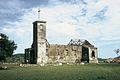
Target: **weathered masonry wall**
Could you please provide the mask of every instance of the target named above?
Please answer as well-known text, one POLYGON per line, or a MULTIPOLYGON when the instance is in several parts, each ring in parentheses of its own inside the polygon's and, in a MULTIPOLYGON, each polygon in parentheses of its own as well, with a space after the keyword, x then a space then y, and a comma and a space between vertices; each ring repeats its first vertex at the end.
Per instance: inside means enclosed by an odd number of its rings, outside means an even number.
POLYGON ((46 21, 36 21, 34 22, 33 23, 33 43, 31 47, 32 48, 29 48, 25 49, 25 63, 35 64, 39 64, 56 63, 60 63, 58 62, 65 63, 78 63, 83 62, 94 63, 98 63, 98 55, 97 48, 93 45, 88 42, 90 41, 78 39, 71 39, 71 40, 67 45, 53 44, 49 44, 46 38, 46 21))
POLYGON ((49 60, 47 61, 52 62, 57 62, 58 61, 64 63, 75 63, 77 61, 81 61, 82 51, 82 46, 77 46, 63 45, 59 45, 55 44, 57 45, 50 45, 50 48, 48 50, 48 58, 49 60))

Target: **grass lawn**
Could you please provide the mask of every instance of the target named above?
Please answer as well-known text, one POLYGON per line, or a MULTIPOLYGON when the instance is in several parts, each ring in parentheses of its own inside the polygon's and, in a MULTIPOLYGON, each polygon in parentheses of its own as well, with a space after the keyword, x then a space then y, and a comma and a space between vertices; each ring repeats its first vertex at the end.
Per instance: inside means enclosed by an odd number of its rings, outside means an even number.
POLYGON ((10 67, 6 70, 0 70, 0 80, 120 80, 120 64, 86 64, 84 65, 68 65, 56 66, 52 66, 38 67, 40 66, 34 67, 10 67))

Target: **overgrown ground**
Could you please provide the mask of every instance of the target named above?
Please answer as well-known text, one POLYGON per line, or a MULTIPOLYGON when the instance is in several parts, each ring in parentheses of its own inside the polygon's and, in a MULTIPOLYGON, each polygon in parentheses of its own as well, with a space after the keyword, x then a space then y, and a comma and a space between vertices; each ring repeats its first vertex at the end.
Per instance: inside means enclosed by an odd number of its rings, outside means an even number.
POLYGON ((84 65, 67 65, 57 66, 53 66, 37 67, 12 67, 12 66, 10 67, 6 70, 0 70, 0 80, 120 80, 120 64, 86 64, 84 65))

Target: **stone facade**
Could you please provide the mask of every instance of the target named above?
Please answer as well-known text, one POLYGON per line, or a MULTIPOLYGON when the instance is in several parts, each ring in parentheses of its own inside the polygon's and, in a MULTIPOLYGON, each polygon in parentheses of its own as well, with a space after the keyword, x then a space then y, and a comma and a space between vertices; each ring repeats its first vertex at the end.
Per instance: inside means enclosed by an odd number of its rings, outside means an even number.
POLYGON ((70 44, 66 45, 52 44, 50 44, 50 47, 48 49, 48 62, 50 63, 54 62, 58 62, 58 61, 62 63, 78 63, 83 62, 94 63, 98 63, 98 61, 97 57, 98 59, 97 55, 98 57, 97 52, 97 48, 92 45, 86 40, 83 41, 79 39, 77 40, 70 40, 74 42, 69 43, 71 42, 68 43, 70 44), (81 42, 80 43, 80 44, 77 43, 81 42))
POLYGON ((46 21, 37 21, 33 22, 33 43, 31 47, 32 48, 29 48, 25 49, 25 63, 39 64, 54 63, 60 62, 61 63, 78 63, 83 62, 94 63, 98 63, 98 57, 97 48, 95 47, 86 40, 76 39, 71 39, 71 40, 67 45, 53 44, 49 44, 46 38, 46 21))

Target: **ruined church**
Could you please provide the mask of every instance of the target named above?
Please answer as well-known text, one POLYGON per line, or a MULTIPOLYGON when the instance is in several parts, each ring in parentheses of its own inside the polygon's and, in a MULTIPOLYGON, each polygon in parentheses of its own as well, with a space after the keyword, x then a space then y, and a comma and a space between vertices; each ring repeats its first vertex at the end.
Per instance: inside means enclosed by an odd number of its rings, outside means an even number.
POLYGON ((46 21, 40 20, 40 19, 34 22, 33 23, 33 42, 31 46, 31 48, 26 48, 25 51, 25 63, 35 64, 39 64, 56 63, 58 62, 63 63, 79 63, 83 62, 94 63, 98 63, 98 57, 97 48, 93 45, 87 40, 77 39, 71 39, 69 43, 68 41, 68 44, 63 45, 57 44, 51 44, 47 41, 46 36, 46 21))

